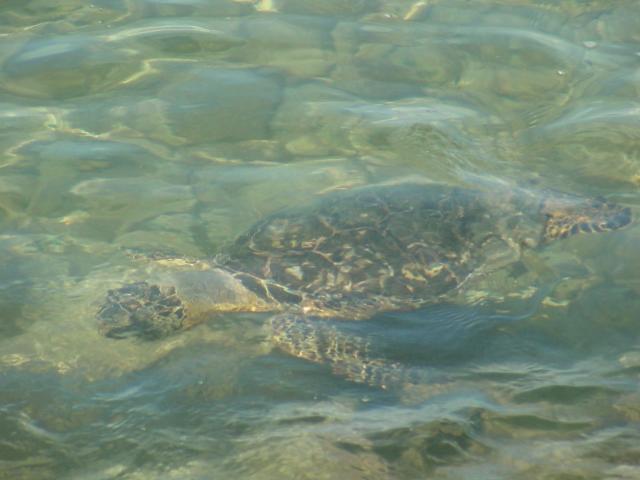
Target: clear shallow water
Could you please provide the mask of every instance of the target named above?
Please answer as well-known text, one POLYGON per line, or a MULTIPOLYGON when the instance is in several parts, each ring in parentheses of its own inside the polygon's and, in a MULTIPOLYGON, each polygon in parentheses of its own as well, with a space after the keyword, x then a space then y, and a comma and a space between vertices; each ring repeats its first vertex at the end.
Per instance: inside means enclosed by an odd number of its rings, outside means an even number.
POLYGON ((266 340, 263 315, 220 317, 186 333, 158 342, 112 341, 98 335, 93 315, 105 290, 145 275, 148 264, 125 255, 125 249, 167 250, 197 258, 210 256, 259 218, 282 207, 343 189, 409 177, 467 186, 487 181, 528 182, 577 194, 600 195, 636 207, 640 180, 639 124, 640 9, 634 1, 548 2, 264 1, 5 1, 0 8, 0 404, 0 478, 140 479, 145 478, 385 478, 640 478, 640 369, 638 228, 568 239, 527 257, 518 277, 500 271, 486 280, 479 298, 405 315, 389 315, 346 327, 367 338, 387 358, 420 371, 428 382, 389 392, 333 376, 329 368, 277 353, 266 340))

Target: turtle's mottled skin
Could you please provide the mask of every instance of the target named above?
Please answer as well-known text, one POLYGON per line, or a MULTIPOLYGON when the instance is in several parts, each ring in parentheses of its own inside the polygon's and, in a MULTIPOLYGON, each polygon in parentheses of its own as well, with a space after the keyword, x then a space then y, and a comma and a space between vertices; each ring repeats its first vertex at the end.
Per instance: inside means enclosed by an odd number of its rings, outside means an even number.
POLYGON ((156 339, 200 322, 215 312, 252 311, 272 311, 280 314, 272 321, 275 343, 294 355, 316 361, 330 361, 337 369, 364 369, 379 364, 359 351, 364 343, 351 339, 341 338, 337 332, 315 331, 309 319, 320 317, 353 320, 366 319, 381 311, 415 309, 427 304, 439 302, 463 286, 471 276, 504 267, 518 260, 523 249, 537 247, 574 234, 615 230, 631 223, 631 210, 600 199, 587 199, 554 193, 529 191, 517 188, 468 189, 428 183, 402 183, 366 187, 329 195, 307 206, 283 211, 263 219, 238 238, 207 268, 170 275, 156 284, 141 282, 110 291, 98 314, 102 332, 109 337, 139 336, 156 339), (318 346, 318 338, 331 338, 332 345, 318 346), (357 360, 355 367, 345 360, 349 357, 357 360))

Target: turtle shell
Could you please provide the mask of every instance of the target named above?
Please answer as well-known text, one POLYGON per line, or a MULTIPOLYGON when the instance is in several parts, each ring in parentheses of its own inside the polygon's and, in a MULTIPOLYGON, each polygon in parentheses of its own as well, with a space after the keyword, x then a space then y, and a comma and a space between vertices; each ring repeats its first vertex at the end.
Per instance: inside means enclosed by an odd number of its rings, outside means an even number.
MULTIPOLYGON (((308 206, 281 211, 258 222, 230 246, 220 262, 247 286, 262 296, 280 302, 301 304, 305 312, 357 319, 369 317, 375 311, 413 308, 435 301, 463 284, 469 276, 480 269, 503 265, 519 259, 519 245, 510 238, 514 222, 521 222, 524 217, 509 202, 498 204, 492 195, 479 191, 436 184, 402 184, 361 188, 324 197, 308 206)), ((535 227, 542 230, 542 224, 534 221, 535 227)))

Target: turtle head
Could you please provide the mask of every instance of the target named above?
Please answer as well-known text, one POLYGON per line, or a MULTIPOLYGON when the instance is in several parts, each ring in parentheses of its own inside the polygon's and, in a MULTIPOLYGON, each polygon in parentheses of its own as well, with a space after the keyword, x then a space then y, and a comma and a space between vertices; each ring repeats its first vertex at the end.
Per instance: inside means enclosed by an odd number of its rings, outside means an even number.
POLYGON ((121 338, 138 337, 149 340, 166 337, 180 330, 185 330, 207 320, 210 316, 229 312, 248 311, 253 312, 274 310, 278 306, 261 299, 227 271, 217 268, 201 270, 176 270, 155 276, 153 282, 142 281, 128 284, 116 289, 109 290, 96 315, 101 333, 110 338, 121 338))
POLYGON ((105 301, 100 307, 96 316, 99 323, 99 330, 105 336, 118 339, 136 336, 148 339, 164 338, 182 327, 185 316, 185 309, 174 287, 163 287, 145 282, 136 282, 108 291, 105 301))
POLYGON ((543 242, 549 242, 555 239, 564 238, 579 233, 602 232, 616 230, 629 225, 632 220, 631 210, 627 207, 620 206, 601 197, 588 200, 578 200, 567 198, 550 198, 543 203, 542 210, 545 220, 543 236, 543 242))

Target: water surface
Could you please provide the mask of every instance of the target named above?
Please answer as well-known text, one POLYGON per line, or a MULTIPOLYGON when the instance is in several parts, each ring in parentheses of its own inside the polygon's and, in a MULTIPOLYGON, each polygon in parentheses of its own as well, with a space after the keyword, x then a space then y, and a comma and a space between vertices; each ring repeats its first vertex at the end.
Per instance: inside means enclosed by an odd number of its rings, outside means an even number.
POLYGON ((243 478, 442 479, 631 479, 640 477, 640 295, 638 226, 600 235, 576 236, 529 255, 516 270, 495 273, 466 301, 408 314, 389 314, 344 328, 368 339, 385 358, 420 372, 423 383, 386 390, 332 375, 331 368, 281 354, 268 343, 264 315, 223 316, 182 334, 155 342, 115 341, 99 336, 93 316, 106 290, 145 276, 150 265, 126 252, 170 252, 191 258, 208 259, 259 218, 292 204, 304 203, 335 191, 410 178, 467 186, 497 182, 606 198, 636 208, 640 181, 640 7, 636 1, 585 1, 225 0, 6 0, 0 11, 0 479, 44 479, 243 478))

